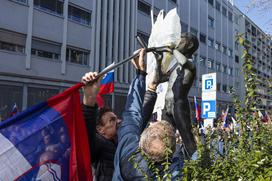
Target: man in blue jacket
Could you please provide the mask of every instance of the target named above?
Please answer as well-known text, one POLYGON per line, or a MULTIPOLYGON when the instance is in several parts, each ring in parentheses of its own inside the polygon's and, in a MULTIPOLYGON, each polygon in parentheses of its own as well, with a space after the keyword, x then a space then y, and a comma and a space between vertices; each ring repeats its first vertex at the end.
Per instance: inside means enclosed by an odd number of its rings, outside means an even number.
POLYGON ((137 70, 137 75, 130 87, 127 99, 125 110, 123 113, 123 121, 118 130, 118 145, 115 156, 114 163, 115 169, 113 177, 113 181, 130 180, 157 180, 160 178, 169 178, 173 180, 181 179, 181 172, 183 165, 183 159, 180 148, 176 149, 176 143, 175 132, 171 124, 165 121, 161 121, 152 123, 145 129, 148 119, 144 119, 146 107, 153 109, 156 99, 157 94, 155 93, 158 84, 162 82, 162 75, 160 70, 161 62, 161 58, 157 58, 157 65, 153 74, 153 79, 148 85, 148 90, 145 92, 145 75, 146 77, 144 58, 145 51, 141 50, 139 57, 133 62, 137 70))

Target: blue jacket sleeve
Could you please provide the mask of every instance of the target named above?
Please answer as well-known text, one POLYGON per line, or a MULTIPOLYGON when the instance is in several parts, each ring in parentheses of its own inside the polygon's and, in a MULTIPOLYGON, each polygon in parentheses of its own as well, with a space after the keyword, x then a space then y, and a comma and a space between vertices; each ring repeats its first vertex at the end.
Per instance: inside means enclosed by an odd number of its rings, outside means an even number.
POLYGON ((142 116, 142 109, 143 99, 145 91, 145 76, 138 74, 132 83, 129 90, 126 103, 125 110, 123 113, 123 120, 118 130, 118 144, 114 160, 114 172, 112 180, 115 181, 123 181, 121 170, 121 162, 122 158, 127 157, 127 158, 138 148, 139 140, 142 128, 143 121, 142 116))
POLYGON ((142 129, 143 120, 142 117, 142 108, 143 100, 145 92, 145 76, 144 76, 140 74, 139 73, 132 83, 129 90, 126 103, 125 110, 123 113, 123 121, 120 126, 118 130, 118 142, 119 144, 123 138, 130 136, 140 136, 142 129))

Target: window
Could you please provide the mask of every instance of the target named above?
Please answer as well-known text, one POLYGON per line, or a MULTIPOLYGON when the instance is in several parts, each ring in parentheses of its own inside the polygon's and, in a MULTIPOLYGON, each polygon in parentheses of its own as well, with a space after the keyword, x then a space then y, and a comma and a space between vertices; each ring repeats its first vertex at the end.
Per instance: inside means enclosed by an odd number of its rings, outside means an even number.
POLYGON ((212 48, 213 48, 214 44, 214 40, 210 38, 208 38, 208 46, 212 48))
POLYGON ((18 45, 11 43, 4 42, 0 41, 0 50, 4 50, 16 52, 23 53, 25 52, 25 47, 21 45, 18 45))
POLYGON ((235 41, 235 50, 239 50, 239 45, 238 41, 235 41))
POLYGON ((228 93, 230 93, 234 91, 233 86, 229 86, 228 93))
POLYGON ((223 92, 227 93, 227 85, 223 84, 222 88, 223 92))
POLYGON ((57 0, 34 0, 34 6, 39 8, 40 9, 47 11, 51 13, 53 13, 61 15, 63 14, 63 1, 57 0))
POLYGON ((188 25, 186 23, 182 22, 181 23, 182 32, 187 32, 188 30, 188 25))
POLYGON ((209 3, 212 7, 214 4, 214 0, 208 0, 209 3))
POLYGON ((214 67, 214 60, 213 60, 209 58, 207 61, 207 66, 209 69, 213 69, 214 67))
POLYGON ((208 17, 208 26, 212 28, 214 28, 214 19, 212 17, 208 17))
POLYGON ((51 59, 59 60, 60 58, 61 46, 60 44, 51 42, 45 41, 38 39, 32 39, 32 44, 31 53, 32 55, 41 57, 51 59))
POLYGON ((222 71, 223 73, 227 73, 227 65, 223 65, 222 67, 222 71))
POLYGON ((90 25, 91 23, 91 13, 78 8, 71 5, 69 5, 68 8, 68 18, 77 22, 82 23, 80 24, 90 25))
POLYGON ((228 15, 228 17, 230 21, 233 21, 233 15, 229 10, 228 15))
POLYGON ((240 87, 240 83, 239 82, 235 82, 235 87, 238 91, 240 87))
POLYGON ((233 50, 229 48, 228 51, 228 56, 232 57, 233 51, 233 50))
POLYGON ((197 36, 198 31, 194 28, 192 28, 191 26, 190 31, 193 35, 197 36))
POLYGON ((222 52, 225 54, 227 54, 227 47, 223 45, 222 48, 222 52))
POLYGON ((198 81, 199 81, 199 87, 202 87, 202 77, 200 77, 198 81))
POLYGON ((237 68, 235 68, 235 76, 238 77, 239 77, 239 69, 237 68))
POLYGON ((32 47, 31 52, 31 54, 34 55, 41 57, 50 59, 54 59, 58 60, 60 58, 60 54, 57 54, 55 53, 42 50, 34 49, 32 47))
POLYGON ((15 103, 17 104, 19 110, 22 110, 23 91, 23 87, 19 86, 7 85, 0 85, 0 96, 1 94, 0 108, 1 112, 0 113, 0 122, 10 116, 10 112, 15 103))
POLYGON ((200 55, 199 60, 200 65, 204 65, 205 67, 205 60, 206 58, 202 56, 201 57, 200 55))
POLYGON ((138 10, 146 14, 146 15, 150 15, 150 5, 147 4, 142 1, 138 1, 138 10))
POLYGON ((239 17, 236 13, 234 16, 234 21, 238 26, 239 24, 239 17))
POLYGON ((28 90, 28 94, 27 101, 28 107, 32 106, 36 104, 38 103, 36 102, 41 102, 45 101, 51 97, 59 93, 59 90, 57 89, 40 88, 33 87, 29 87, 28 90))
POLYGON ((206 35, 205 35, 201 33, 200 34, 200 42, 207 44, 206 43, 206 35))
POLYGON ((235 62, 238 63, 239 63, 239 56, 235 55, 235 62))
POLYGON ((216 50, 220 50, 220 43, 219 42, 215 42, 215 48, 216 50))
POLYGON ((228 75, 231 75, 232 77, 233 73, 233 68, 229 67, 227 70, 228 75))
POLYGON ((67 48, 66 51, 66 61, 68 62, 84 65, 88 65, 88 57, 89 53, 85 51, 77 50, 71 48, 67 48))
POLYGON ((150 36, 145 33, 141 32, 139 32, 138 30, 137 35, 143 39, 147 46, 149 38, 149 37, 150 36))
POLYGON ((227 16, 227 10, 223 5, 222 7, 222 14, 225 16, 227 16))
POLYGON ((219 72, 220 72, 221 64, 222 63, 217 62, 216 65, 216 71, 219 72))
POLYGON ((221 8, 221 4, 217 1, 216 2, 216 8, 220 13, 221 8))
POLYGON ((221 84, 219 83, 217 83, 217 89, 216 87, 217 91, 219 91, 221 90, 221 84))

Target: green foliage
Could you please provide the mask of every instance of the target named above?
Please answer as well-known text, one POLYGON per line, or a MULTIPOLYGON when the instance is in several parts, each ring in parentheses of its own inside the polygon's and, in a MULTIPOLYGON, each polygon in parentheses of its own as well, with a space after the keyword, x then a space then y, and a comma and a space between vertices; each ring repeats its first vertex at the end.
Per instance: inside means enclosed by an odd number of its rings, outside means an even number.
MULTIPOLYGON (((245 39, 240 35, 238 38, 241 45, 243 46, 244 50, 243 58, 244 60, 242 68, 244 75, 245 87, 246 91, 245 98, 243 102, 233 93, 233 100, 236 111, 236 118, 237 122, 240 126, 240 135, 236 134, 229 134, 225 131, 222 131, 219 127, 214 130, 213 133, 209 132, 206 135, 206 143, 204 144, 198 143, 198 159, 194 161, 190 160, 186 161, 183 171, 183 180, 237 180, 241 181, 248 180, 272 180, 272 136, 271 138, 272 128, 271 124, 262 124, 258 115, 256 106, 258 102, 258 98, 256 90, 257 84, 257 78, 254 67, 254 62, 248 52, 249 46, 245 39), (223 155, 216 153, 218 138, 225 140, 224 141, 225 154, 223 155), (251 128, 251 132, 247 131, 249 126, 251 128)), ((269 85, 271 89, 271 84, 269 84, 269 85)))

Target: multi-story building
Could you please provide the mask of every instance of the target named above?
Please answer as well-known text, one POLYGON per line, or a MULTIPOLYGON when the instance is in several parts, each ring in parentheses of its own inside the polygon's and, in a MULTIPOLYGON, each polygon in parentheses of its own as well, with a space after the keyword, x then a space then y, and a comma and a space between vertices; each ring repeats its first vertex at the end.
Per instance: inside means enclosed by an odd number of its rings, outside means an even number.
POLYGON ((12 106, 15 102, 20 110, 24 109, 46 99, 79 81, 81 76, 91 68, 93 62, 90 58, 92 33, 94 29, 93 22, 91 18, 93 6, 92 1, 84 0, 80 1, 42 0, 0 0, 0 96, 0 112, 2 119, 6 117, 12 106))
POLYGON ((217 72, 217 112, 219 113, 229 105, 231 105, 232 99, 230 95, 230 91, 235 85, 235 83, 239 77, 234 74, 235 67, 234 54, 234 48, 233 29, 234 25, 233 20, 233 5, 230 1, 224 0, 202 0, 198 1, 181 1, 180 13, 182 24, 182 31, 187 31, 193 33, 198 36, 200 45, 194 60, 197 66, 197 74, 195 83, 190 93, 190 98, 195 95, 199 98, 201 98, 201 94, 202 74, 217 72))
MULTIPOLYGON (((262 33, 251 21, 241 20, 239 25, 235 23, 237 15, 242 13, 233 6, 232 1, 224 0, 131 0, 92 1, 86 0, 0 0, 0 88, 0 114, 5 117, 15 102, 16 102, 20 110, 24 109, 53 95, 78 82, 84 73, 90 71, 99 71, 113 62, 121 61, 133 53, 139 46, 135 38, 136 34, 140 35, 147 41, 151 31, 151 18, 150 10, 153 9, 155 19, 159 11, 163 9, 167 12, 171 9, 176 7, 181 18, 182 31, 194 33, 199 39, 200 46, 194 57, 194 61, 197 66, 197 76, 189 96, 191 103, 194 95, 201 99, 201 77, 203 73, 217 72, 217 92, 218 113, 233 102, 229 92, 232 87, 236 87, 240 95, 243 95, 243 84, 241 80, 241 50, 235 50, 236 45, 234 37, 236 29, 240 32, 245 31, 241 25, 248 22, 262 33)), ((115 70, 115 91, 113 95, 105 97, 107 104, 113 106, 119 115, 123 109, 129 85, 135 75, 132 66, 128 63, 115 70)), ((271 75, 271 61, 269 62, 269 52, 261 55, 267 57, 266 62, 262 61, 262 67, 270 62, 270 75, 266 71, 265 77, 271 75)))
POLYGON ((244 100, 245 94, 244 77, 242 69, 243 61, 242 57, 243 53, 243 48, 240 44, 238 38, 238 36, 242 36, 245 32, 245 26, 244 28, 245 19, 242 12, 236 7, 234 5, 233 11, 234 9, 234 32, 233 36, 234 42, 234 74, 237 78, 234 84, 235 92, 238 96, 239 96, 240 100, 244 100))
MULTIPOLYGON (((21 111, 22 110, 48 98, 79 81, 81 77, 85 72, 92 71, 100 71, 108 65, 115 61, 116 62, 123 60, 134 52, 137 46, 135 34, 145 32, 149 33, 151 29, 150 18, 150 5, 142 1, 135 1, 115 0, 109 1, 69 0, 0 0, 0 57, 1 61, 0 72, 0 84, 1 88, 0 111, 2 119, 7 116, 15 102, 21 111), (146 9, 143 11, 136 9, 146 9)), ((106 96, 107 103, 114 102, 113 106, 120 115, 124 105, 129 85, 134 75, 134 72, 130 64, 126 64, 115 71, 115 93, 111 96, 106 96)), ((156 6, 163 10, 167 6, 170 8, 177 6, 175 2, 162 1, 156 2, 156 6)))
POLYGON ((269 36, 265 33, 249 18, 245 15, 244 14, 244 18, 245 20, 243 25, 245 28, 245 38, 250 48, 249 49, 249 53, 251 56, 255 63, 254 67, 256 71, 257 76, 257 80, 256 80, 258 84, 257 89, 259 100, 257 104, 258 108, 263 109, 270 109, 272 108, 272 104, 271 89, 270 90, 268 84, 269 77, 271 80, 272 72, 272 49, 271 45, 272 41, 270 36, 269 36))

